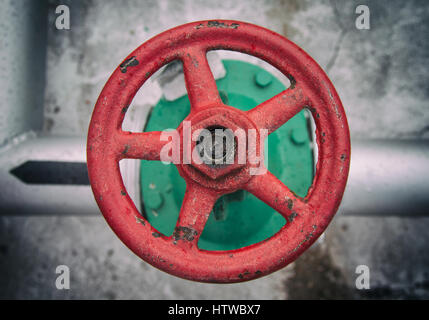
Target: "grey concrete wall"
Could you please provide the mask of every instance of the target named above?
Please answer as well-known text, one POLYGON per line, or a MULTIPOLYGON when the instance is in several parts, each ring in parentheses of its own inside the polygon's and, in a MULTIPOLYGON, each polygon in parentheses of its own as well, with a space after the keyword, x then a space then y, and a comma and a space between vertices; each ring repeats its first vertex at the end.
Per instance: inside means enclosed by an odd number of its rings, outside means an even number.
POLYGON ((0 72, 0 146, 10 139, 29 130, 42 130, 43 118, 43 107, 45 80, 45 70, 47 27, 47 3, 43 1, 19 1, 7 0, 0 2, 0 61, 1 65, 0 72))

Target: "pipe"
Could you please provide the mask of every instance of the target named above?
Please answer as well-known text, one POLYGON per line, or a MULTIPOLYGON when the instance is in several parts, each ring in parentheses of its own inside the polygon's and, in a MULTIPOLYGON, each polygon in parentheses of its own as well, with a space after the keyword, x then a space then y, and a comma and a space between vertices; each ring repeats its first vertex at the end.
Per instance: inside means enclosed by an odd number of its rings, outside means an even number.
POLYGON ((412 140, 406 141, 384 140, 374 140, 360 141, 352 141, 351 164, 349 177, 342 203, 339 210, 345 215, 366 216, 395 216, 408 217, 429 216, 429 140, 412 140))
MULTIPOLYGON (((410 217, 429 216, 429 141, 357 140, 352 142, 352 152, 350 173, 344 197, 339 209, 340 214, 355 216, 389 216, 410 217)), ((6 147, 0 149, 0 183, 3 187, 0 196, 0 215, 95 215, 100 213, 95 202, 89 185, 57 184, 58 185, 25 183, 10 172, 29 161, 43 161, 85 164, 85 140, 77 137, 39 137, 34 134, 29 134, 6 147)), ((140 204, 140 191, 135 178, 139 173, 138 161, 121 161, 120 168, 128 192, 138 208, 140 204)), ((78 174, 86 175, 86 166, 85 171, 78 174)), ((83 181, 84 177, 75 181, 83 181)))

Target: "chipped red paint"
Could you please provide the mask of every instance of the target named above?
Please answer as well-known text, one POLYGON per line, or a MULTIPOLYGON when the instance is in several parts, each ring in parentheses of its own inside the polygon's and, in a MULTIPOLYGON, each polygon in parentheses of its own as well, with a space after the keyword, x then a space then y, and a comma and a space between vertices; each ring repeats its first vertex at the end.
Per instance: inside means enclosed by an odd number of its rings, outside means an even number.
POLYGON ((88 167, 91 185, 97 202, 106 220, 117 235, 133 252, 152 265, 171 274, 188 279, 206 282, 236 282, 254 279, 278 270, 293 261, 321 235, 333 217, 341 201, 348 176, 350 156, 350 142, 347 120, 340 100, 331 82, 316 62, 297 46, 283 37, 269 30, 251 24, 235 21, 200 21, 173 28, 149 40, 130 54, 114 72, 106 84, 98 99, 92 117, 88 135, 87 150, 88 167), (172 236, 161 235, 142 217, 125 191, 119 168, 119 160, 125 158, 136 158, 150 160, 159 160, 161 147, 167 142, 160 141, 160 132, 137 133, 123 132, 121 126, 127 108, 140 87, 158 68, 178 58, 183 62, 187 90, 191 104, 191 111, 186 120, 195 120, 195 126, 201 121, 225 121, 239 127, 267 128, 271 133, 306 106, 311 110, 317 127, 316 134, 319 153, 315 179, 305 199, 298 197, 270 173, 251 176, 249 172, 249 163, 219 177, 205 175, 204 171, 189 165, 177 165, 187 184, 187 188, 176 229, 172 236), (275 235, 257 244, 231 251, 209 251, 199 250, 197 242, 215 202, 221 195, 239 189, 248 190, 288 219, 288 223, 275 235), (247 53, 267 61, 291 79, 293 86, 246 113, 222 104, 205 56, 206 51, 215 49, 224 49, 247 53))

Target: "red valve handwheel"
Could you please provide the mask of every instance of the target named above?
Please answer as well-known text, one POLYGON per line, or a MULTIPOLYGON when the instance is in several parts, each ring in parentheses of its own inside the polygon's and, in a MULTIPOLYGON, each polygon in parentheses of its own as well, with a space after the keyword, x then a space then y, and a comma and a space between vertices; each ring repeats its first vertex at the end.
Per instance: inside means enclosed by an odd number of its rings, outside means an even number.
MULTIPOLYGON (((278 270, 293 261, 321 235, 334 215, 341 201, 348 177, 350 154, 350 141, 347 120, 340 100, 331 82, 315 61, 296 45, 278 34, 258 26, 237 21, 201 21, 180 26, 164 32, 146 42, 129 55, 113 73, 99 96, 90 123, 87 145, 87 156, 90 181, 97 202, 106 220, 117 235, 133 252, 152 265, 171 274, 191 280, 207 282, 236 282, 254 279, 278 270), (122 131, 121 126, 127 109, 138 90, 149 77, 162 66, 177 59, 183 62, 186 85, 192 109, 186 120, 191 121, 193 130, 214 125, 247 129, 252 128, 274 131, 305 107, 311 111, 316 124, 316 136, 318 147, 318 159, 315 178, 306 198, 300 198, 268 171, 260 175, 250 175, 250 162, 240 166, 231 165, 222 171, 193 164, 177 164, 179 172, 186 181, 187 189, 173 236, 163 236, 140 214, 126 192, 119 169, 119 160, 128 158, 159 161, 161 149, 167 141, 160 141, 160 132, 131 133, 122 131), (272 207, 287 219, 285 226, 273 236, 257 244, 231 251, 207 251, 199 249, 197 243, 214 203, 221 195, 244 188, 272 207), (249 54, 262 59, 277 68, 291 80, 292 87, 247 112, 223 105, 206 58, 206 52, 215 49, 231 50, 249 54)), ((182 133, 182 124, 177 130, 182 133)))

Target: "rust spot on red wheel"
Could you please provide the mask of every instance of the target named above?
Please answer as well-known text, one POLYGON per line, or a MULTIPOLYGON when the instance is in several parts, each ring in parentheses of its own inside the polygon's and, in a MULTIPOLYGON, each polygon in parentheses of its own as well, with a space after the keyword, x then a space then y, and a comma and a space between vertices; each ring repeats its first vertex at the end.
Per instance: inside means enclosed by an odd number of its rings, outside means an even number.
POLYGON ((196 22, 180 26, 162 33, 143 44, 128 56, 113 73, 98 98, 89 127, 87 147, 88 171, 95 198, 106 220, 117 235, 130 249, 147 262, 164 271, 187 279, 206 282, 238 282, 257 278, 275 271, 293 261, 321 235, 333 217, 341 201, 349 172, 350 142, 347 120, 340 100, 328 77, 311 57, 289 40, 269 30, 245 22, 217 20, 196 22), (192 119, 209 126, 256 128, 259 135, 264 128, 271 133, 305 107, 309 108, 314 116, 319 155, 314 181, 305 199, 297 196, 268 171, 255 175, 251 174, 252 165, 248 162, 234 170, 227 169, 214 174, 194 165, 177 164, 179 171, 186 181, 187 187, 175 231, 171 237, 162 235, 142 217, 127 194, 119 170, 119 159, 128 158, 159 161, 161 148, 168 142, 160 140, 161 132, 130 133, 121 131, 122 121, 135 94, 147 79, 162 66, 178 58, 183 62, 186 85, 192 110, 187 120, 192 119), (272 237, 254 245, 231 251, 206 251, 198 249, 198 240, 215 202, 222 195, 240 189, 245 189, 272 207, 287 219, 288 223, 272 237), (206 52, 215 49, 233 50, 253 55, 264 60, 279 69, 293 84, 290 88, 247 112, 241 112, 222 103, 206 58, 206 52))

